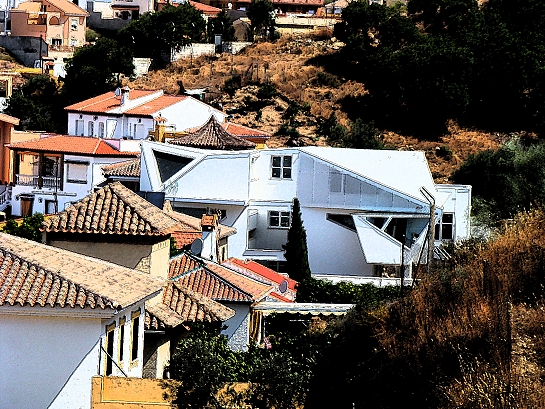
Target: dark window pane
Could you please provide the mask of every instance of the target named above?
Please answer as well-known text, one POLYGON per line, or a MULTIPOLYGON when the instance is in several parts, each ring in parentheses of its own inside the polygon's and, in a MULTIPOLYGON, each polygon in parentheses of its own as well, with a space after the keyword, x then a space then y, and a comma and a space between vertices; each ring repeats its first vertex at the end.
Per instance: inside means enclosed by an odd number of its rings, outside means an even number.
POLYGON ((435 227, 435 240, 439 240, 440 238, 440 226, 438 223, 435 227))
POLYGON ((281 165, 281 157, 279 156, 273 156, 272 159, 272 166, 275 167, 280 167, 281 165))
POLYGON ((280 168, 273 168, 272 171, 272 177, 275 178, 280 178, 280 168))
POLYGON ((284 168, 283 171, 283 175, 282 177, 287 179, 291 178, 291 168, 284 168))
POLYGON ((442 219, 443 223, 447 223, 452 224, 453 222, 453 214, 449 213, 444 213, 442 219))
POLYGON ((283 159, 283 166, 286 167, 291 167, 292 161, 292 157, 290 156, 284 156, 283 159))
POLYGON ((449 224, 443 224, 442 229, 442 239, 445 240, 452 240, 453 238, 453 226, 449 224))

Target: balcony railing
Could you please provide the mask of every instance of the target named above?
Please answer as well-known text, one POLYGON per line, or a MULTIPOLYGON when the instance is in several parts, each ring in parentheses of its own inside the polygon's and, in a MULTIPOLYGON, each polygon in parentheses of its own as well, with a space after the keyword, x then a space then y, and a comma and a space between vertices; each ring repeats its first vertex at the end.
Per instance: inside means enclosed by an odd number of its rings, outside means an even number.
MULTIPOLYGON (((24 175, 16 174, 16 184, 19 185, 25 186, 40 187, 39 181, 41 177, 33 175, 24 175)), ((52 176, 41 176, 42 183, 41 187, 46 188, 51 188, 51 189, 60 187, 60 178, 52 176)))
POLYGON ((10 203, 12 195, 12 191, 10 186, 8 186, 4 192, 0 193, 0 206, 1 208, 3 204, 10 203))

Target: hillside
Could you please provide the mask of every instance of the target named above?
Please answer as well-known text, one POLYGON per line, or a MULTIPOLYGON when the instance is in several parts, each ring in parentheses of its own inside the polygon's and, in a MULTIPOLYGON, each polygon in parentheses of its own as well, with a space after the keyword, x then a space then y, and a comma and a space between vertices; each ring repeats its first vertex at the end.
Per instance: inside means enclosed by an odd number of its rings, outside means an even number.
MULTIPOLYGON (((353 81, 349 81, 326 72, 320 67, 309 65, 309 60, 321 55, 334 53, 343 46, 325 30, 308 35, 284 36, 275 43, 261 43, 254 45, 238 55, 222 54, 213 58, 203 57, 175 62, 165 69, 152 72, 127 84, 133 88, 160 88, 173 95, 180 91, 180 81, 186 89, 210 87, 210 102, 219 102, 227 112, 233 112, 233 121, 272 133, 277 131, 282 122, 281 116, 287 106, 286 99, 310 105, 310 114, 306 119, 307 125, 299 128, 306 144, 327 144, 314 135, 314 124, 319 117, 327 118, 334 111, 341 124, 346 125, 348 121, 347 113, 342 110, 340 101, 347 96, 363 95, 366 91, 363 84, 353 81), (261 117, 257 116, 257 109, 253 109, 251 102, 256 100, 257 86, 250 84, 263 83, 271 81, 285 98, 276 98, 261 109, 261 117), (225 81, 231 77, 231 73, 242 75, 242 86, 231 99, 224 91, 225 81)), ((448 133, 433 141, 419 140, 409 135, 402 135, 391 132, 383 132, 382 137, 385 144, 401 150, 422 150, 426 152, 434 178, 438 182, 448 182, 449 175, 469 154, 496 147, 509 136, 459 128, 452 123, 448 133)), ((287 137, 274 137, 269 146, 281 146, 286 143, 287 137)))

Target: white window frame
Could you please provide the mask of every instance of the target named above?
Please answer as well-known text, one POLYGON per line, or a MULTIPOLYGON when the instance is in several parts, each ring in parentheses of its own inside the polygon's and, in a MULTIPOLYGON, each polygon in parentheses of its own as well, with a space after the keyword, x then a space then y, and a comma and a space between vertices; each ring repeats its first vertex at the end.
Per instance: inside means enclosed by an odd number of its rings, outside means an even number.
POLYGON ((74 16, 71 20, 71 31, 76 31, 78 30, 79 22, 79 18, 75 17, 74 16))
POLYGON ((89 162, 72 161, 65 161, 67 183, 87 184, 88 174, 89 162), (85 179, 81 175, 81 170, 83 170, 83 165, 85 168, 85 179), (71 166, 75 175, 71 174, 71 166))
POLYGON ((282 179, 290 180, 292 179, 293 165, 293 159, 292 155, 272 155, 271 158, 271 179, 282 179), (275 163, 277 159, 279 163, 275 163), (287 163, 289 159, 289 164, 287 163))
POLYGON ((454 241, 455 237, 455 217, 454 213, 450 212, 444 212, 441 217, 441 218, 435 226, 436 231, 435 232, 435 240, 442 241, 454 241), (450 237, 444 238, 444 226, 450 226, 451 233, 450 237), (445 221, 445 216, 451 216, 451 221, 445 221))
POLYGON ((105 126, 104 122, 99 122, 98 125, 98 137, 100 138, 104 138, 105 134, 105 126))
POLYGON ((289 229, 291 222, 291 211, 273 210, 268 211, 268 228, 277 229, 289 229))
POLYGON ((93 121, 89 121, 88 124, 88 136, 94 136, 94 123, 93 121))

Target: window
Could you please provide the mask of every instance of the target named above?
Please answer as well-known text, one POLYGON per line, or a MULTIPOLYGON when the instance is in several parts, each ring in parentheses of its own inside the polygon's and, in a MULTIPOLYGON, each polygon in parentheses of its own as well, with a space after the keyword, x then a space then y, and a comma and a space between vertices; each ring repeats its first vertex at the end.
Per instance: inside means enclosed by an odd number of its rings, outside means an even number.
POLYGON ((76 128, 75 132, 76 136, 84 136, 84 121, 82 120, 76 120, 75 123, 75 128, 76 128))
POLYGON ((122 362, 124 358, 124 352, 125 332, 125 326, 126 320, 124 317, 120 319, 119 326, 120 324, 119 333, 119 361, 122 362))
POLYGON ((90 121, 89 123, 88 121, 88 136, 94 136, 94 122, 90 121))
POLYGON ((106 336, 106 356, 105 375, 107 376, 113 374, 113 362, 112 355, 113 357, 114 337, 115 323, 114 323, 107 326, 106 331, 107 329, 106 336))
POLYGON ((71 30, 74 31, 78 30, 79 20, 78 18, 72 18, 71 21, 71 30))
POLYGON ((435 233, 435 240, 454 240, 454 222, 453 213, 443 213, 442 217, 439 223, 436 224, 435 233))
POLYGON ((140 310, 131 313, 132 324, 131 339, 131 361, 137 360, 138 356, 139 332, 140 320, 140 310))
POLYGON ((66 162, 67 176, 67 182, 72 183, 76 183, 87 184, 87 178, 88 162, 66 162))
POLYGON ((332 222, 348 229, 355 232, 356 230, 355 224, 352 216, 351 215, 343 214, 335 214, 327 213, 326 216, 326 220, 332 222))
POLYGON ((271 170, 271 177, 274 178, 287 179, 291 179, 292 173, 292 156, 272 156, 271 170))
POLYGON ((105 126, 104 122, 99 122, 98 127, 98 134, 99 138, 104 138, 105 132, 105 126))
POLYGON ((276 228, 289 228, 290 226, 291 212, 287 211, 268 211, 268 223, 269 227, 276 228))

